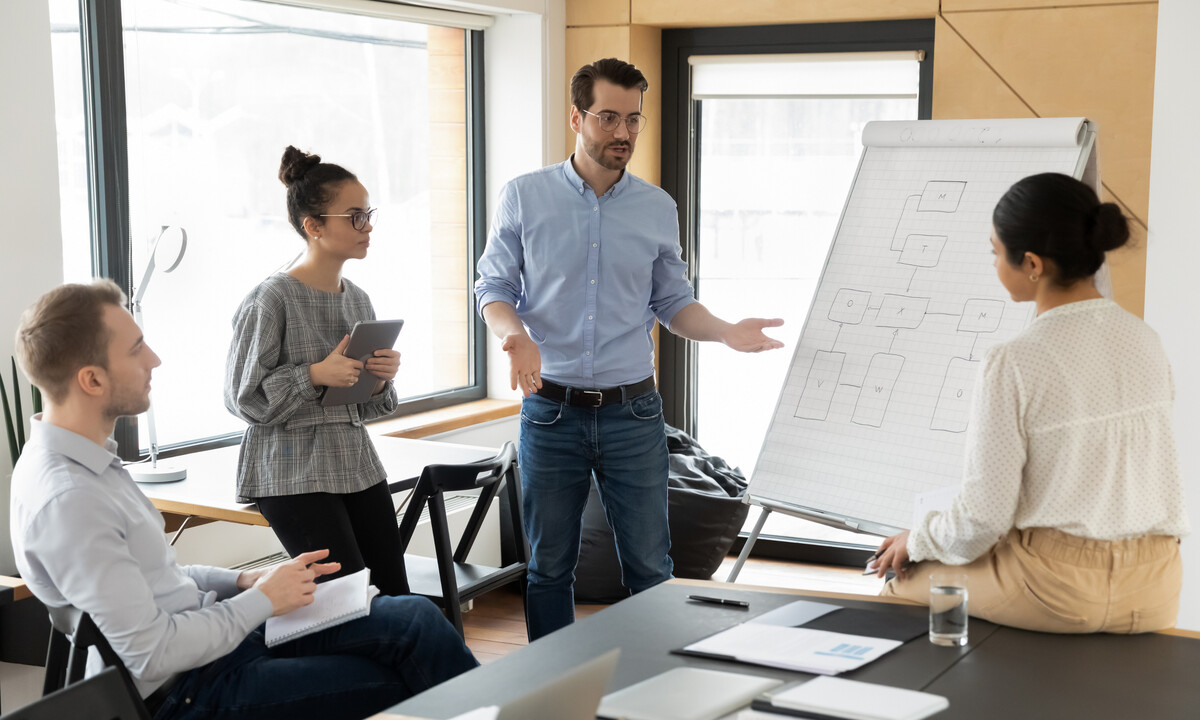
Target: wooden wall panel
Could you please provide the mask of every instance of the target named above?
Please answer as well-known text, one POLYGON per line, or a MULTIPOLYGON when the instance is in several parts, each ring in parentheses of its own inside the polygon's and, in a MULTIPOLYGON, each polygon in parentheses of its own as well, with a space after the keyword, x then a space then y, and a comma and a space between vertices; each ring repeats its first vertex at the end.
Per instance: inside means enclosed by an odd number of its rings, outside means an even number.
POLYGON ((1035 117, 1033 111, 1026 106, 1016 94, 940 16, 936 20, 935 35, 933 97, 932 117, 936 119, 981 118, 1020 118, 1035 117), (953 67, 953 72, 941 70, 953 67))
POLYGON ((661 70, 662 62, 662 31, 658 28, 642 26, 631 26, 630 49, 627 60, 638 67, 648 79, 649 87, 643 98, 643 111, 648 117, 647 126, 638 139, 634 156, 630 163, 630 170, 636 175, 655 185, 659 184, 661 176, 662 110, 661 70))
POLYGON ((952 12, 978 10, 1022 9, 1076 6, 1118 5, 1138 3, 1146 4, 1148 2, 1152 4, 1157 0, 941 0, 941 10, 945 13, 952 12))
POLYGON ((630 24, 630 0, 566 0, 566 23, 567 27, 585 26, 630 24))
POLYGON ((631 0, 631 23, 663 27, 697 27, 826 22, 857 20, 932 18, 938 11, 938 0, 644 0, 631 0))

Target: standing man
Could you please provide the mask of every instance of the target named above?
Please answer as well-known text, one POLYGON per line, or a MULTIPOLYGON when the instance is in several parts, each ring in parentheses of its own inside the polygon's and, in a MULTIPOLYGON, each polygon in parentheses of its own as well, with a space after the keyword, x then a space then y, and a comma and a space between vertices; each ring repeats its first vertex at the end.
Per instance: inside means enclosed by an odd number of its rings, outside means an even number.
POLYGON ((531 640, 573 623, 573 574, 579 556, 581 519, 593 475, 615 536, 624 585, 635 593, 671 578, 667 508, 668 455, 660 397, 655 387, 652 331, 656 318, 674 333, 693 340, 720 341, 737 351, 754 352, 783 347, 761 331, 782 324, 782 320, 747 319, 733 325, 717 318, 695 300, 680 253, 676 204, 664 191, 625 171, 646 121, 640 107, 648 83, 637 67, 616 59, 603 59, 581 68, 572 78, 570 124, 577 137, 575 153, 566 161, 517 178, 503 187, 474 289, 481 314, 510 357, 512 387, 523 391, 519 454, 524 495, 524 521, 531 548, 527 620, 531 640))
MULTIPOLYGON (((47 397, 46 411, 32 422, 31 435, 12 476, 11 531, 17 566, 32 592, 48 607, 72 606, 89 614, 130 672, 151 713, 159 720, 291 720, 365 717, 478 665, 454 629, 430 601, 415 596, 374 598, 368 616, 267 649, 261 625, 268 619, 312 603, 316 577, 338 571, 339 563, 322 563, 329 550, 315 549, 269 570, 239 571, 203 566, 180 567, 163 536, 163 518, 135 485, 110 440, 117 417, 142 413, 149 405, 151 371, 160 364, 125 307, 125 296, 110 280, 87 285, 64 285, 44 295, 25 313, 15 341, 22 368, 47 397)), ((98 671, 98 657, 93 652, 88 674, 98 671)))

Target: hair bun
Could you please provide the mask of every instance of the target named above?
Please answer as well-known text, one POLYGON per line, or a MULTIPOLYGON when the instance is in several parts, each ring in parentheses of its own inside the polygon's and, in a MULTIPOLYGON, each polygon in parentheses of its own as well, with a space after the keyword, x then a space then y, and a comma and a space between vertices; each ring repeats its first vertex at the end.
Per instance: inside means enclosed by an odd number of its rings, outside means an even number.
POLYGON ((286 186, 290 186, 306 175, 310 170, 322 161, 319 155, 305 153, 294 146, 290 145, 285 150, 282 157, 278 177, 286 186))
POLYGON ((1130 237, 1128 221, 1117 204, 1109 202, 1099 203, 1094 210, 1094 222, 1088 238, 1089 243, 1095 250, 1106 252, 1119 248, 1126 244, 1130 237))

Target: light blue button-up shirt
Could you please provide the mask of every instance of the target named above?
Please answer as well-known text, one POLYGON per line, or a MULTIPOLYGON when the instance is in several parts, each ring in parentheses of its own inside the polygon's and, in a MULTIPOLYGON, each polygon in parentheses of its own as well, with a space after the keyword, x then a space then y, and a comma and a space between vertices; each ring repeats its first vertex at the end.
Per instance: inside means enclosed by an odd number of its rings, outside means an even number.
POLYGON ((502 189, 475 285, 478 309, 497 301, 512 304, 541 352, 541 377, 573 387, 600 388, 633 383, 654 374, 652 330, 656 316, 667 328, 678 311, 695 300, 680 253, 676 204, 666 192, 627 172, 599 199, 568 160, 513 179, 502 189))
MULTIPOLYGON (((115 453, 114 441, 103 448, 85 437, 34 418, 31 435, 14 470, 11 491, 11 531, 17 567, 33 594, 48 607, 71 605, 88 613, 127 667, 144 697, 177 673, 201 666, 229 653, 273 613, 272 602, 257 588, 239 592, 236 583, 239 571, 203 566, 180 566, 165 539, 163 518, 132 480, 115 453)), ((100 671, 99 654, 90 653, 88 675, 100 671)))

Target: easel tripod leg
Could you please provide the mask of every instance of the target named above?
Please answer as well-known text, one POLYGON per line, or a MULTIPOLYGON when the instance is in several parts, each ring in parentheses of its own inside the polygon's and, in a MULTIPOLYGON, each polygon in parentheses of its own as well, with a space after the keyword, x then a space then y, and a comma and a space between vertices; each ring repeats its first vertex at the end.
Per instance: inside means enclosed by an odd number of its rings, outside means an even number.
POLYGON ((771 510, 764 507, 761 511, 760 515, 752 531, 747 538, 743 547, 726 581, 731 583, 735 581, 750 553, 760 533, 771 510))

